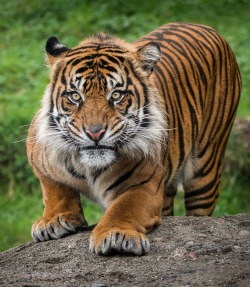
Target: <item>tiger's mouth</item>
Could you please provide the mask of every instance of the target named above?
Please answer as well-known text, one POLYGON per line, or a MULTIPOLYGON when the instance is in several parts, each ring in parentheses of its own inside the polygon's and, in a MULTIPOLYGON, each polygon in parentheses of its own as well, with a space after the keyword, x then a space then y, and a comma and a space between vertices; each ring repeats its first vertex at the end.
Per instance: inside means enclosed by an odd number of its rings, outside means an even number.
POLYGON ((104 150, 109 150, 116 151, 117 149, 117 148, 113 146, 100 145, 97 145, 93 146, 86 146, 81 148, 81 150, 97 151, 104 150))

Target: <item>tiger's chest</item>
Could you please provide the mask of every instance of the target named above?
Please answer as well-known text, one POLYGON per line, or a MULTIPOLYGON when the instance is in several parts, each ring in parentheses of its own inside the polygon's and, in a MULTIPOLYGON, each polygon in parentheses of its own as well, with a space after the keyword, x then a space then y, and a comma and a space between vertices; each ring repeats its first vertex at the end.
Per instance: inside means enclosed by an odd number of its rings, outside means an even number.
POLYGON ((69 156, 71 157, 59 157, 57 161, 52 162, 49 170, 51 178, 56 181, 62 184, 79 191, 83 195, 99 204, 105 209, 108 207, 111 201, 111 194, 107 193, 106 191, 113 181, 115 177, 112 173, 112 171, 106 172, 102 169, 98 170, 98 169, 90 171, 84 167, 81 161, 81 158, 74 155, 69 156))

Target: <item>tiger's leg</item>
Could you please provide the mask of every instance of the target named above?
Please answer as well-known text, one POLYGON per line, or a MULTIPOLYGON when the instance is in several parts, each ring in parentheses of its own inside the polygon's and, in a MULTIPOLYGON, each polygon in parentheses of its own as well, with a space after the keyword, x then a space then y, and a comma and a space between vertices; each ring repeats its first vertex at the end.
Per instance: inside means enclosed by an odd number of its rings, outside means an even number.
POLYGON ((80 228, 87 225, 87 223, 84 217, 83 212, 80 201, 80 195, 78 192, 44 177, 40 177, 41 184, 43 193, 43 202, 45 207, 43 217, 38 220, 33 224, 32 229, 32 236, 35 241, 44 241, 52 239, 57 239, 76 232, 80 228))
POLYGON ((208 216, 212 215, 219 193, 219 188, 221 179, 222 165, 222 158, 218 153, 216 157, 215 152, 211 150, 206 152, 206 156, 202 159, 200 159, 196 167, 196 171, 193 177, 189 182, 184 184, 185 196, 185 202, 186 212, 188 216, 208 216))
POLYGON ((170 184, 170 185, 165 187, 164 196, 163 207, 162 212, 163 216, 173 216, 174 214, 174 199, 177 192, 177 188, 176 184, 170 184))
POLYGON ((154 180, 147 184, 139 185, 130 188, 113 201, 100 221, 92 232, 90 239, 90 251, 97 254, 107 255, 113 252, 118 253, 125 253, 137 255, 141 255, 146 254, 149 250, 150 244, 145 234, 162 223, 161 217, 163 197, 163 181, 157 176, 154 180))

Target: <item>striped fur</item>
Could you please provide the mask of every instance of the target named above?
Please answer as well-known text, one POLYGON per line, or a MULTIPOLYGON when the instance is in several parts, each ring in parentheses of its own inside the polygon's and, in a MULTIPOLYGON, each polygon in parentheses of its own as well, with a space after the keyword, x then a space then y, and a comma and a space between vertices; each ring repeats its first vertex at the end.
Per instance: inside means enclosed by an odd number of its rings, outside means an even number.
POLYGON ((211 215, 218 195, 222 169, 222 163, 226 145, 235 116, 241 89, 240 73, 234 56, 230 48, 223 38, 212 28, 201 25, 174 23, 160 27, 131 45, 110 35, 101 33, 80 43, 77 47, 69 49, 64 46, 54 37, 49 38, 46 47, 48 63, 51 69, 50 82, 45 92, 41 107, 31 125, 27 142, 27 148, 29 161, 41 183, 45 206, 44 215, 32 226, 32 235, 35 241, 40 241, 59 238, 69 233, 73 233, 86 224, 79 198, 79 192, 101 204, 106 211, 103 217, 93 231, 90 240, 90 250, 99 254, 107 254, 114 252, 141 255, 149 251, 149 242, 144 234, 161 223, 161 215, 173 215, 173 203, 177 188, 181 183, 185 192, 185 203, 187 215, 211 215))

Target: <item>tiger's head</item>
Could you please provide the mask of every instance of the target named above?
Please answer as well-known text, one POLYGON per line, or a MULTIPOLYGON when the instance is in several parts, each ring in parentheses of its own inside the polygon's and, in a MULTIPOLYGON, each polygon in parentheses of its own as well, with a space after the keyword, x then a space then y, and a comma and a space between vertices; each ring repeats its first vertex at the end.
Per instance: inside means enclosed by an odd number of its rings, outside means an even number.
POLYGON ((160 49, 158 43, 150 42, 139 48, 106 34, 98 34, 82 42, 77 46, 71 49, 67 48, 58 41, 56 37, 49 38, 46 45, 47 61, 51 69, 50 79, 51 81, 45 93, 42 108, 42 117, 39 135, 42 140, 51 141, 50 146, 54 146, 57 151, 61 150, 65 153, 74 152, 86 168, 103 168, 109 166, 122 154, 131 157, 153 156, 160 150, 166 128, 162 102, 154 83, 152 73, 155 65, 160 57, 160 49))

